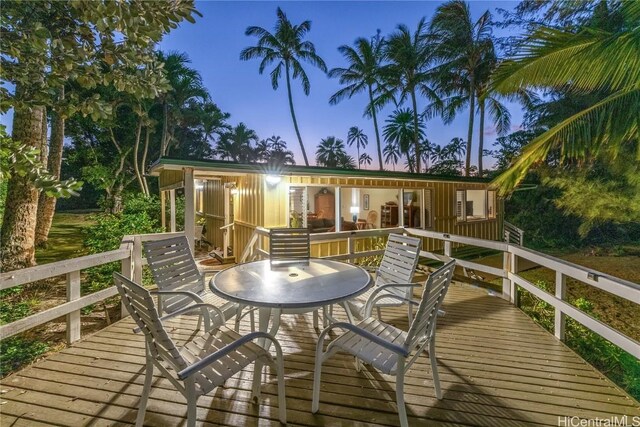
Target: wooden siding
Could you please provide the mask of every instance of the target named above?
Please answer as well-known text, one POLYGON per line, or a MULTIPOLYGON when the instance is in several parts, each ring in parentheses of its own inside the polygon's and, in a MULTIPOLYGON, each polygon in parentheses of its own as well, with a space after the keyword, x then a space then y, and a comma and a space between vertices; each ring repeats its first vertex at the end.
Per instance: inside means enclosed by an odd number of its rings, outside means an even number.
MULTIPOLYGON (((436 348, 443 400, 435 400, 428 358, 421 356, 405 378, 405 397, 410 426, 557 426, 559 418, 575 416, 584 419, 607 419, 627 415, 630 426, 634 417, 640 417, 640 405, 551 335, 536 325, 522 312, 502 299, 491 296, 481 289, 453 284, 444 302, 445 316, 438 318, 436 348)), ((2 380, 0 424, 21 426, 44 425, 131 425, 135 420, 144 378, 144 337, 132 332, 133 322, 129 317, 2 380)), ((364 426, 398 426, 394 379, 368 368, 359 373, 354 369, 353 358, 341 353, 328 360, 323 366, 320 411, 315 415, 310 413, 315 349, 318 332, 313 329, 310 315, 283 316, 278 338, 284 350, 287 414, 290 425, 321 426, 333 425, 364 426)), ((250 392, 253 369, 252 365, 197 402, 198 424, 233 426, 278 426, 275 374, 271 368, 263 378, 261 406, 251 403, 250 392)), ((186 401, 168 381, 155 376, 144 425, 155 426, 185 425, 186 401)), ((181 342, 190 337, 195 319, 167 322, 172 337, 181 342)), ((406 308, 383 309, 383 319, 406 330, 406 308)), ((242 333, 249 333, 249 325, 245 320, 241 326, 242 333)))
POLYGON ((203 205, 203 212, 206 219, 206 239, 215 247, 222 247, 223 243, 223 233, 220 229, 224 224, 224 181, 217 179, 213 180, 205 180, 203 188, 203 205))
POLYGON ((182 170, 162 170, 159 175, 159 185, 160 191, 168 187, 171 187, 176 185, 182 183, 184 179, 184 175, 182 170))

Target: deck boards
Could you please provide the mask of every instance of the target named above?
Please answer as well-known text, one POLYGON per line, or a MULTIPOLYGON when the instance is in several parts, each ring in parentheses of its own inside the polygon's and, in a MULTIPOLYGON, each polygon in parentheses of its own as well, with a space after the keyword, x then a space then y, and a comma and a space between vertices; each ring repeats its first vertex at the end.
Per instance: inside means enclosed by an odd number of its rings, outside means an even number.
MULTIPOLYGON (((640 405, 516 308, 481 289, 455 283, 444 302, 445 317, 439 318, 436 345, 444 400, 438 401, 434 396, 428 359, 421 357, 406 377, 405 396, 411 425, 447 426, 460 425, 499 426, 558 425, 558 417, 608 418, 621 415, 640 416, 640 405)), ((0 424, 4 426, 41 425, 127 425, 134 422, 143 382, 144 344, 142 337, 132 333, 132 319, 125 319, 2 380, 0 424)), ((291 425, 344 425, 365 426, 398 425, 393 379, 372 370, 355 371, 352 358, 340 354, 324 364, 320 412, 317 416, 309 413, 316 337, 310 315, 284 316, 278 338, 284 350, 288 419, 291 425)), ((252 370, 250 366, 198 403, 198 420, 208 425, 251 426, 278 426, 275 375, 270 371, 263 380, 262 403, 259 407, 250 402, 252 370)), ((147 425, 178 425, 184 421, 186 409, 183 398, 166 379, 156 377, 146 418, 147 425)), ((191 318, 169 324, 177 341, 186 339, 195 323, 191 318)), ((406 329, 405 308, 383 309, 383 319, 406 329)), ((245 322, 241 326, 246 333, 249 325, 245 322)))

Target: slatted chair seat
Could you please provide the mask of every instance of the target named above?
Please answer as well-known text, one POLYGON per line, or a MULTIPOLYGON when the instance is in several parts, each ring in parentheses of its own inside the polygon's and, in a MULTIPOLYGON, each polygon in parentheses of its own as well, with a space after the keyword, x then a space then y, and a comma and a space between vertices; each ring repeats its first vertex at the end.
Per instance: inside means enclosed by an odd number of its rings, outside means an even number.
POLYGON ((187 400, 187 425, 191 427, 196 425, 196 404, 199 397, 206 394, 249 365, 254 362, 252 393, 253 397, 259 397, 262 366, 266 364, 274 365, 277 375, 279 418, 282 423, 286 423, 286 414, 282 350, 277 340, 266 332, 255 332, 242 336, 234 331, 223 326, 224 316, 220 309, 214 306, 200 303, 189 305, 168 315, 160 317, 149 291, 118 273, 113 273, 114 281, 125 307, 145 336, 146 370, 145 381, 135 426, 142 426, 144 422, 146 407, 154 375, 154 367, 180 391, 187 400), (196 335, 179 347, 167 333, 163 322, 174 317, 196 312, 205 322, 205 334, 196 335), (270 340, 276 351, 275 363, 269 352, 261 346, 252 342, 257 339, 270 340))
MULTIPOLYGON (((401 427, 408 427, 408 422, 404 400, 404 375, 428 346, 428 350, 436 397, 441 400, 442 396, 439 381, 435 349, 435 334, 438 312, 450 285, 455 265, 454 259, 432 273, 425 283, 420 302, 416 311, 416 315, 410 325, 408 333, 370 316, 375 301, 375 295, 368 302, 365 311, 366 318, 356 325, 344 322, 337 322, 322 331, 318 339, 316 350, 312 405, 312 412, 316 413, 319 409, 320 384, 322 364, 340 350, 356 357, 356 367, 360 370, 360 360, 387 374, 396 375, 396 396, 401 427), (323 350, 324 340, 328 333, 337 328, 343 329, 347 331, 335 339, 323 350)), ((412 289, 420 285, 406 284, 396 286, 412 289)))
POLYGON ((387 245, 380 265, 376 271, 375 285, 366 292, 347 302, 348 314, 358 319, 364 318, 367 301, 375 294, 376 306, 380 317, 380 308, 398 306, 408 304, 409 324, 412 320, 412 305, 409 301, 414 301, 412 288, 387 286, 394 284, 404 284, 412 282, 418 263, 421 246, 421 240, 418 238, 405 236, 397 234, 389 234, 387 245))
POLYGON ((222 310, 225 315, 225 320, 237 314, 241 307, 237 304, 219 297, 206 288, 205 277, 198 269, 194 259, 186 235, 162 240, 148 241, 143 244, 145 255, 154 280, 158 287, 158 310, 162 313, 172 313, 194 303, 208 303, 216 306, 222 310))

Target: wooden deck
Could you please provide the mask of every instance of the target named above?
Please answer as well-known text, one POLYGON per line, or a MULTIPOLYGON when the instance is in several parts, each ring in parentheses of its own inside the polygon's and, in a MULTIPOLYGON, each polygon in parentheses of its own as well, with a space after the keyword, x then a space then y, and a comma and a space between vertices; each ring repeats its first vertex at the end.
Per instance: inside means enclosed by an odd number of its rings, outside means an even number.
MULTIPOLYGON (((627 422, 631 425, 633 416, 640 417, 640 405, 516 308, 485 290, 454 283, 445 302, 446 316, 439 319, 436 345, 444 399, 435 400, 427 357, 420 358, 406 378, 406 398, 411 425, 467 425, 490 426, 559 425, 558 417, 607 418, 629 415, 627 422)), ((131 319, 125 319, 3 380, 0 397, 0 424, 4 427, 12 425, 126 425, 134 422, 143 381, 144 344, 142 336, 133 334, 131 319)), ((351 357, 337 356, 324 364, 320 413, 312 416, 310 406, 316 332, 312 328, 310 315, 302 316, 285 316, 278 337, 284 349, 288 419, 291 425, 398 425, 393 380, 371 370, 356 372, 351 357)), ((226 386, 199 400, 198 420, 211 425, 278 425, 275 377, 271 375, 263 382, 261 407, 250 403, 251 370, 247 370, 227 382, 226 386)), ((186 416, 186 406, 182 397, 167 380, 158 379, 154 383, 146 419, 146 424, 160 426, 181 424, 186 416)), ((385 310, 384 319, 406 328, 405 310, 385 310)), ((185 326, 194 325, 190 319, 173 325, 177 339, 188 337, 185 326)))

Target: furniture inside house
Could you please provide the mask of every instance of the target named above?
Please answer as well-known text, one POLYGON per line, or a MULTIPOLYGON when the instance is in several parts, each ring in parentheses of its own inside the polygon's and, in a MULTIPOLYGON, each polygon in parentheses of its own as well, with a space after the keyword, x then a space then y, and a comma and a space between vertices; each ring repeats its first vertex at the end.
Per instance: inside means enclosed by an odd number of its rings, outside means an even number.
POLYGON ((315 194, 314 199, 315 213, 318 214, 318 218, 327 219, 335 219, 335 195, 326 188, 323 188, 315 194))
POLYGON ((269 364, 275 367, 277 375, 279 418, 282 423, 286 423, 285 389, 282 350, 280 345, 274 337, 264 332, 255 332, 242 336, 234 331, 223 326, 225 316, 217 307, 207 304, 190 305, 161 318, 155 307, 149 291, 118 273, 114 273, 114 280, 125 307, 145 336, 146 370, 144 385, 135 426, 143 426, 147 403, 154 376, 154 367, 181 392, 187 401, 187 426, 196 426, 197 404, 198 398, 223 385, 225 381, 254 362, 252 397, 259 397, 263 364, 269 364), (168 334, 164 322, 179 315, 195 312, 208 324, 205 334, 193 334, 179 347, 168 334), (276 359, 275 363, 269 351, 253 342, 258 339, 271 341, 276 350, 276 359))
POLYGON ((420 219, 419 215, 420 215, 419 207, 411 204, 403 206, 404 225, 408 227, 420 227, 420 219))
MULTIPOLYGON (((200 273, 194 259, 186 235, 172 238, 152 241, 147 241, 143 243, 144 252, 154 280, 159 289, 152 292, 158 297, 158 312, 163 313, 172 313, 194 303, 209 303, 221 309, 225 316, 225 320, 241 314, 242 308, 237 304, 225 300, 206 290, 204 275, 200 273)), ((250 312, 251 324, 254 325, 253 312, 250 312)))
MULTIPOLYGON (((437 314, 450 285, 455 263, 454 259, 431 274, 425 284, 415 318, 410 324, 408 332, 385 323, 371 316, 373 299, 367 305, 365 319, 356 325, 343 322, 333 323, 320 334, 316 348, 315 366, 312 405, 312 412, 317 413, 319 409, 319 400, 322 364, 340 350, 356 357, 356 368, 360 371, 360 361, 368 364, 385 374, 396 376, 396 396, 400 425, 404 427, 409 426, 404 400, 404 380, 405 374, 426 348, 429 356, 436 398, 441 399, 442 393, 440 388, 435 349, 435 339, 437 314), (336 329, 342 329, 346 331, 327 346, 327 350, 323 351, 324 340, 328 333, 336 329)), ((405 284, 400 286, 412 289, 420 284, 405 284)))
POLYGON ((294 265, 308 265, 310 257, 310 241, 309 230, 305 228, 272 228, 269 233, 269 259, 271 268, 284 267, 294 265))
POLYGON ((195 226, 194 235, 195 243, 197 243, 199 248, 200 246, 201 248, 201 244, 204 237, 203 235, 204 229, 204 225, 197 225, 195 226))
POLYGON ((373 229, 378 228, 377 223, 378 219, 378 215, 377 211, 374 210, 370 210, 367 216, 366 220, 366 224, 365 228, 369 229, 373 229))
POLYGON ((377 268, 374 286, 364 294, 347 302, 347 313, 349 320, 353 318, 362 319, 365 315, 365 310, 368 299, 375 298, 375 306, 380 317, 380 308, 408 304, 408 314, 409 324, 412 320, 412 313, 414 300, 412 288, 402 287, 396 287, 395 284, 402 284, 411 283, 418 263, 421 246, 421 239, 392 233, 388 238, 387 245, 379 267, 377 268))
POLYGON ((380 209, 381 215, 381 223, 380 227, 385 228, 396 227, 398 224, 398 205, 395 203, 386 203, 385 205, 381 205, 380 209))

